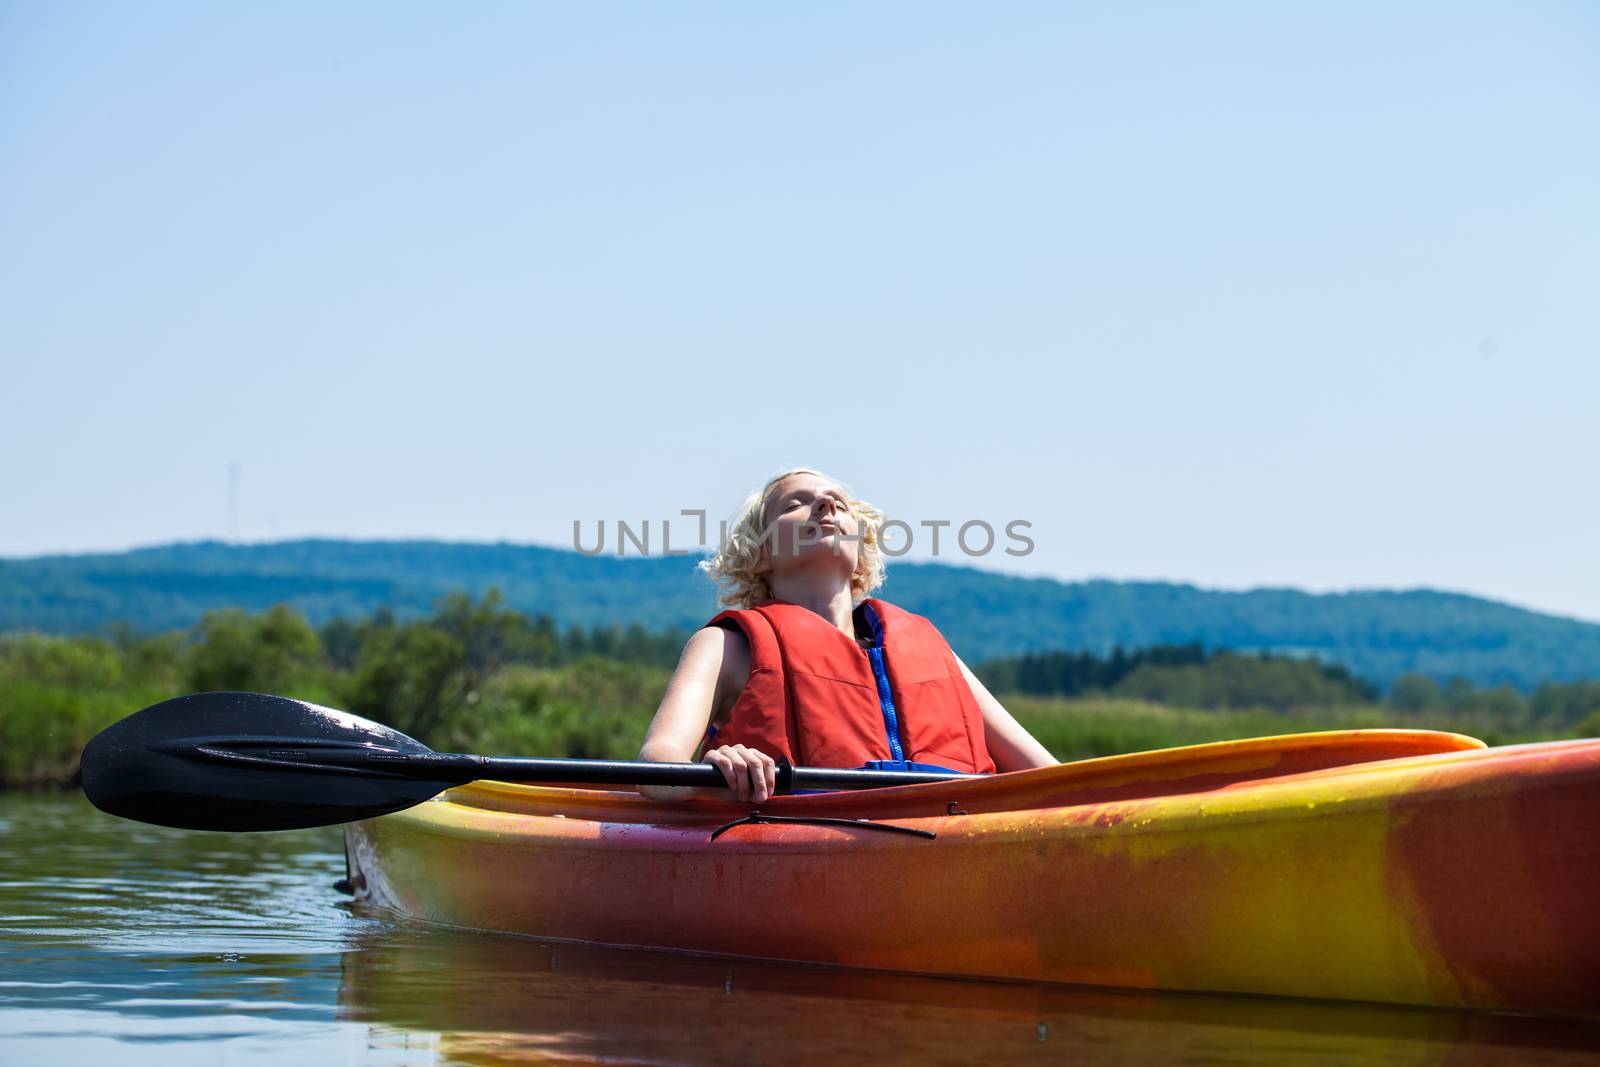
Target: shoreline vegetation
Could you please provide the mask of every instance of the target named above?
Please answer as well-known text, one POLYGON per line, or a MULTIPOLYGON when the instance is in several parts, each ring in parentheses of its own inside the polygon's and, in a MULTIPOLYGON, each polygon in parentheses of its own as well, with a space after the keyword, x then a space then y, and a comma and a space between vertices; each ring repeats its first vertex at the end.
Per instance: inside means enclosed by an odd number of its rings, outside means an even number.
MULTIPOLYGON (((432 617, 403 623, 384 610, 362 620, 338 618, 316 629, 295 609, 281 605, 253 615, 236 609, 208 613, 195 628, 145 636, 121 626, 108 638, 0 633, 0 789, 73 785, 82 748, 95 733, 128 713, 186 692, 244 690, 282 694, 350 711, 388 724, 442 751, 633 759, 689 632, 628 627, 561 628, 547 615, 531 617, 506 607, 497 590, 477 599, 458 593, 440 598, 432 617)), ((1069 760, 1230 739, 1330 729, 1408 727, 1456 731, 1496 744, 1600 734, 1600 680, 1540 685, 1529 693, 1405 674, 1384 694, 1339 666, 1305 659, 1214 650, 1190 644, 1110 653, 1050 652, 973 664, 983 681, 1058 759, 1069 760)))

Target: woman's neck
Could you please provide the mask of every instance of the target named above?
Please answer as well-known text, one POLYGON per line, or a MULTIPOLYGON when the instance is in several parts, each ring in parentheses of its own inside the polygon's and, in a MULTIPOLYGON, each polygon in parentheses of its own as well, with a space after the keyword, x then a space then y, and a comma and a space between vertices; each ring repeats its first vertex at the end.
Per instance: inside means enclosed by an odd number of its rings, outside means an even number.
POLYGON ((770 586, 773 597, 808 609, 828 620, 844 633, 854 639, 855 629, 852 617, 853 605, 849 586, 839 587, 835 580, 826 584, 806 580, 807 576, 800 575, 792 576, 786 575, 771 579, 770 586))

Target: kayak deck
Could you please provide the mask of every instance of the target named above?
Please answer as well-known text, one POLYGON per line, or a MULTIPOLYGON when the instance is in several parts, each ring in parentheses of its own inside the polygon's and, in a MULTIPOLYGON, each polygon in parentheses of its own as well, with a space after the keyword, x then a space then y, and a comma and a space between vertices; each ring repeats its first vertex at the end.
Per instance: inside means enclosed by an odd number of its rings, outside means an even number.
MULTIPOLYGON (((1482 741, 1459 734, 1414 730, 1335 731, 1232 741, 1083 760, 1046 768, 935 784, 773 797, 759 806, 772 814, 891 819, 944 815, 951 801, 970 813, 1068 807, 1257 785, 1268 780, 1320 771, 1343 770, 1377 761, 1485 749, 1482 741)), ((747 814, 752 806, 701 798, 682 803, 661 803, 642 798, 633 787, 555 786, 483 781, 449 791, 442 800, 480 810, 537 815, 557 810, 570 817, 670 825, 721 822, 747 814)))
POLYGON ((705 799, 666 805, 623 791, 475 782, 410 810, 350 826, 347 837, 356 890, 369 901, 436 922, 560 939, 925 973, 1576 1013, 1600 1011, 1600 915, 1592 903, 1600 875, 1600 740, 1489 748, 1468 737, 1420 731, 1348 731, 1224 743, 1091 760, 976 780, 772 799, 758 807, 766 815, 870 821, 924 832, 926 837, 834 823, 740 824, 713 838, 714 830, 748 816, 752 806, 705 799))

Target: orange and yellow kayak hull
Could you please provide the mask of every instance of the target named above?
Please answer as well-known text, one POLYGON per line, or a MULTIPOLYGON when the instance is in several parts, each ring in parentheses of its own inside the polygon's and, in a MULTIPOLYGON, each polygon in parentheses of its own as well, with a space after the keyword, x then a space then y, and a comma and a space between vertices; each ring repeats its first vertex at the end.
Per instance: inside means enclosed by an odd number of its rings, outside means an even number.
POLYGON ((708 799, 662 805, 627 791, 474 783, 409 810, 350 826, 347 841, 356 891, 371 901, 426 920, 546 938, 891 970, 1168 990, 1196 990, 1585 1014, 1600 1010, 1600 739, 1490 749, 1459 735, 1414 731, 1352 731, 1232 742, 1100 759, 961 782, 772 799, 762 814, 864 820, 931 832, 931 839, 862 826, 745 823, 712 838, 715 828, 748 815, 750 808, 708 799))

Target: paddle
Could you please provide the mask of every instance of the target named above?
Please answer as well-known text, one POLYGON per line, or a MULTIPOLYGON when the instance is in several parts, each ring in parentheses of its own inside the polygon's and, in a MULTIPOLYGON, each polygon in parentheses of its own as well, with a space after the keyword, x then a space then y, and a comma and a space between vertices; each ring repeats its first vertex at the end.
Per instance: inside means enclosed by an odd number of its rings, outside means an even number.
MULTIPOLYGON (((727 787, 720 770, 708 764, 484 756, 435 752, 400 732, 354 715, 285 697, 227 691, 184 696, 153 705, 108 727, 89 742, 81 758, 83 792, 103 812, 143 822, 190 829, 241 831, 295 829, 360 820, 414 806, 451 787, 481 779, 532 782, 727 787)), ((857 789, 944 781, 973 775, 795 767, 782 761, 776 791, 857 789)))

